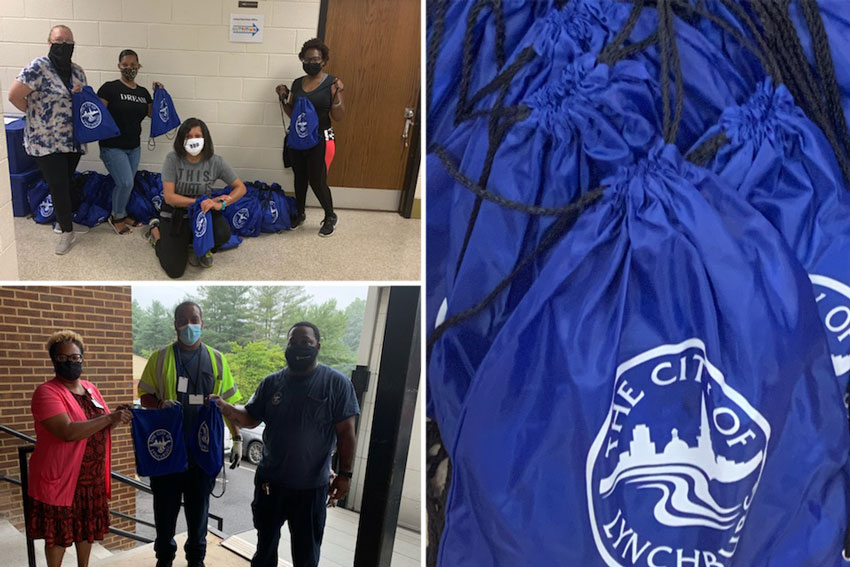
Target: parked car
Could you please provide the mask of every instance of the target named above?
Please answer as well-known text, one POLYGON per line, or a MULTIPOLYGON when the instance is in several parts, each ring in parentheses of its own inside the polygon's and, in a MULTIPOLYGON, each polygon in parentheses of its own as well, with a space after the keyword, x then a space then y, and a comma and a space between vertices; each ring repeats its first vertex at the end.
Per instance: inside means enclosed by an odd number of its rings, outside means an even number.
MULTIPOLYGON (((260 423, 257 427, 248 429, 246 428, 241 429, 241 433, 243 441, 243 459, 244 459, 255 465, 259 464, 263 454, 263 434, 265 427, 265 423, 260 423)), ((232 446, 232 442, 229 431, 225 427, 225 449, 228 455, 232 446)))

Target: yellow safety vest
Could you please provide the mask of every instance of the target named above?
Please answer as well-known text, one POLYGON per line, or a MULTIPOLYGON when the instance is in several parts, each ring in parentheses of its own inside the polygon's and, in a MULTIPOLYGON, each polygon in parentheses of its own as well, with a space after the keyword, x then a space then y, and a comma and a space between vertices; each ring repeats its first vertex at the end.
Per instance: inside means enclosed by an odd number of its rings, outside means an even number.
MULTIPOLYGON (((174 349, 174 345, 170 344, 151 355, 144 369, 138 388, 139 395, 150 394, 161 400, 177 400, 177 372, 174 349)), ((241 395, 236 386, 226 360, 221 352, 209 346, 202 343, 202 347, 208 350, 213 367, 215 381, 213 393, 221 397, 231 404, 241 400, 241 395)))

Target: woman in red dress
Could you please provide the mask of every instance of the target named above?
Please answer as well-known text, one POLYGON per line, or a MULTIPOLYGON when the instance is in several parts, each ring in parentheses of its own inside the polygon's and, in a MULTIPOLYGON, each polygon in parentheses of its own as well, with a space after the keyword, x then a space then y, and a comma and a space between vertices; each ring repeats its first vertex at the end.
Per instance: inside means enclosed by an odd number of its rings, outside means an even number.
POLYGON ((29 512, 26 529, 32 539, 45 539, 45 550, 48 567, 60 567, 66 548, 75 543, 79 567, 87 567, 92 543, 96 540, 102 540, 109 527, 108 499, 110 495, 110 431, 113 426, 129 422, 132 416, 127 406, 118 406, 115 413, 110 413, 102 396, 93 384, 80 378, 83 366, 84 344, 81 336, 72 331, 61 331, 50 337, 47 346, 55 371, 55 377, 39 386, 33 395, 31 407, 35 422, 37 441, 30 462, 29 487, 29 512))

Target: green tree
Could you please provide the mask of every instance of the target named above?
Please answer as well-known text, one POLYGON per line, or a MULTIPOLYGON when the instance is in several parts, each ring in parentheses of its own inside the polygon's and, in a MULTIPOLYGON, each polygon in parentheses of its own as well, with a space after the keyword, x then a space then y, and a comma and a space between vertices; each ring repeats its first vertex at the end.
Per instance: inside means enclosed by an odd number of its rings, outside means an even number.
POLYGON ((309 297, 302 286, 258 286, 251 289, 249 293, 251 304, 250 320, 252 327, 252 336, 254 340, 265 340, 271 343, 285 344, 285 336, 288 329, 284 329, 284 321, 288 319, 293 311, 301 306, 309 297))
POLYGON ((343 340, 355 354, 358 352, 362 331, 365 312, 366 301, 358 297, 348 305, 345 310, 345 315, 347 319, 347 328, 343 340))
POLYGON ((207 344, 224 352, 231 352, 231 342, 243 345, 250 341, 249 304, 248 294, 251 288, 247 286, 200 286, 198 302, 203 310, 204 329, 202 341, 207 344))
POLYGON ((231 352, 226 356, 234 377, 236 384, 243 396, 242 403, 244 404, 253 393, 264 377, 283 368, 286 364, 284 347, 264 340, 247 344, 243 346, 236 343, 231 343, 231 352))
MULTIPOLYGON (((139 310, 139 321, 138 326, 134 323, 134 353, 148 357, 153 352, 169 342, 175 340, 173 313, 158 301, 154 300, 148 308, 139 310)), ((134 308, 134 320, 137 313, 134 308)))
POLYGON ((292 319, 285 323, 288 330, 292 324, 303 320, 311 322, 319 328, 321 335, 321 349, 319 357, 319 361, 338 370, 348 376, 356 364, 356 353, 343 341, 347 328, 347 320, 345 312, 338 309, 336 299, 331 299, 319 305, 313 304, 307 304, 296 310, 292 319))

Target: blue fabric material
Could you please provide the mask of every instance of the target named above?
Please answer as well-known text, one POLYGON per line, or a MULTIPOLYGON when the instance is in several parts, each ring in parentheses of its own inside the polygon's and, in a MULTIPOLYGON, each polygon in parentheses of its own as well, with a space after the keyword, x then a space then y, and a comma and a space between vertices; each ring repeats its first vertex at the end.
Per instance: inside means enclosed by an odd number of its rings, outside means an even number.
POLYGON ((120 130, 106 107, 91 87, 87 85, 78 92, 73 93, 72 102, 74 126, 74 137, 76 142, 80 144, 115 137, 120 135, 120 130))
POLYGON ((242 238, 235 234, 231 233, 231 237, 227 242, 220 246, 219 250, 227 250, 232 249, 238 247, 238 245, 242 243, 242 238))
POLYGON ((314 106, 306 96, 297 98, 293 107, 287 140, 287 147, 298 150, 306 150, 314 147, 320 142, 319 127, 319 119, 314 106))
POLYGON ((184 440, 182 410, 178 404, 169 408, 159 409, 132 409, 133 416, 131 427, 134 444, 137 471, 140 476, 158 476, 181 472, 187 469, 188 464, 186 446, 184 440))
POLYGON ((214 400, 210 400, 200 408, 195 423, 195 428, 189 442, 189 453, 193 463, 197 464, 207 475, 215 477, 223 466, 224 423, 221 413, 214 400))
MULTIPOLYGON (((263 216, 258 189, 252 183, 245 183, 246 193, 236 202, 225 208, 222 214, 226 217, 234 234, 244 237, 254 237, 260 235, 263 216)), ((231 192, 230 186, 212 192, 212 197, 231 192)))
POLYGON ((830 342, 835 370, 843 392, 847 391, 850 368, 850 345, 848 329, 850 322, 850 264, 847 260, 850 240, 850 198, 832 149, 820 129, 806 117, 784 85, 774 88, 770 80, 764 82, 744 105, 727 108, 718 124, 705 134, 705 139, 723 131, 729 140, 706 166, 717 174, 769 220, 789 245, 812 279, 819 308, 830 342))
MULTIPOLYGON (((100 146, 100 157, 109 172, 115 185, 112 200, 112 215, 116 218, 122 218, 127 215, 127 204, 130 198, 135 182, 135 176, 140 159, 141 148, 125 149, 100 146)), ((148 220, 146 217, 141 220, 148 220)))
POLYGON ((134 188, 131 193, 127 208, 128 213, 135 219, 143 221, 148 221, 157 217, 163 201, 163 191, 161 179, 161 174, 147 171, 136 171, 134 188))
POLYGON ((171 97, 165 88, 160 87, 154 90, 153 96, 150 137, 154 138, 180 126, 181 122, 171 97))
MULTIPOLYGON (((285 196, 279 184, 275 183, 270 186, 263 184, 263 189, 259 192, 263 216, 261 224, 261 231, 268 233, 291 229, 291 219, 294 209, 289 208, 294 205, 294 198, 285 196)), ((261 182, 255 180, 255 185, 260 186, 261 182)))
POLYGON ((52 222, 55 218, 55 213, 49 188, 47 182, 42 179, 37 182, 34 186, 30 188, 27 194, 28 203, 32 212, 34 221, 38 223, 45 223, 52 222))
POLYGON ((439 566, 593 565, 645 567, 698 556, 698 565, 757 566, 838 565, 847 515, 847 463, 850 437, 815 299, 806 274, 769 222, 711 173, 685 162, 672 145, 654 147, 649 157, 603 181, 607 189, 600 201, 579 217, 571 231, 556 244, 547 262, 493 343, 477 371, 462 410, 457 438, 446 440, 454 468, 439 566))
POLYGON ((201 203, 208 198, 204 196, 197 199, 188 209, 188 218, 191 223, 193 239, 192 244, 195 255, 199 257, 203 256, 213 248, 214 244, 214 240, 212 220, 212 213, 208 211, 204 213, 201 208, 201 203))
POLYGON ((73 222, 91 227, 106 221, 112 207, 112 198, 114 186, 114 182, 111 177, 91 171, 80 173, 75 179, 75 183, 82 187, 82 200, 73 217, 73 222))

